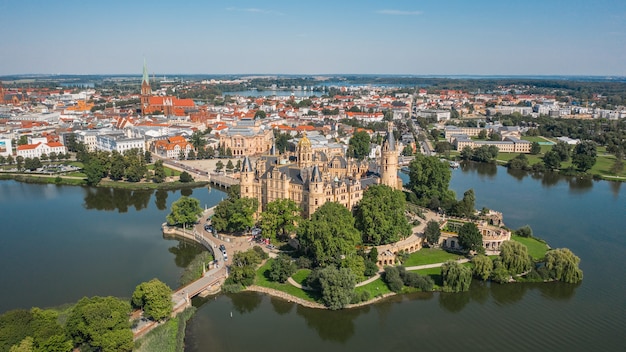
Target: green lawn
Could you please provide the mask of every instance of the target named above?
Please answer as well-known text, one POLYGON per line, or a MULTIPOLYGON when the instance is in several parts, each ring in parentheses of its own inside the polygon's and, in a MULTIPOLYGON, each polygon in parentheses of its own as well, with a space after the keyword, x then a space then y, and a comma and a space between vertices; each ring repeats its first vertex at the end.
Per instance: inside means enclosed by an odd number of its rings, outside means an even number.
POLYGON ((411 254, 408 258, 403 264, 405 267, 422 265, 429 264, 439 263, 444 262, 451 259, 458 259, 462 257, 457 254, 449 253, 441 249, 427 248, 423 248, 418 251, 411 254))
POLYGON ((311 271, 310 269, 299 269, 293 276, 292 274, 292 279, 301 285, 304 285, 307 278, 311 271))
POLYGON ((529 254, 535 259, 540 259, 544 258, 545 254, 548 250, 548 245, 534 238, 529 238, 512 235, 512 240, 519 242, 525 245, 528 249, 529 254))
POLYGON ((288 283, 282 284, 278 282, 272 281, 269 278, 269 272, 271 265, 272 259, 269 259, 264 265, 259 268, 256 272, 255 284, 262 287, 265 287, 281 291, 299 298, 313 302, 318 302, 319 296, 317 292, 310 291, 306 291, 295 287, 288 283))
POLYGON ((521 140, 526 140, 532 142, 547 142, 543 137, 535 136, 522 136, 521 140))
POLYGON ((382 280, 383 279, 379 278, 378 279, 366 285, 355 288, 355 292, 359 293, 365 291, 369 292, 370 299, 392 292, 388 287, 382 280))

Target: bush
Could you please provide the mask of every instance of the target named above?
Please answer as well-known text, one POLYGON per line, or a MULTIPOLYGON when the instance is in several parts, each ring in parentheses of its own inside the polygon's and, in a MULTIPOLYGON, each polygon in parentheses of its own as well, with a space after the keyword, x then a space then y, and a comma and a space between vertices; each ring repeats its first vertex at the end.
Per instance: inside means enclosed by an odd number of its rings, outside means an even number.
POLYGON ((422 291, 431 291, 434 285, 434 281, 428 276, 424 276, 417 273, 410 272, 406 272, 403 278, 404 285, 415 288, 419 289, 422 291))
POLYGON ((365 262, 365 266, 364 275, 367 277, 371 277, 375 275, 379 271, 378 267, 375 262, 369 261, 371 260, 366 260, 365 262))
POLYGON ((284 254, 280 254, 277 258, 273 260, 271 264, 271 268, 269 272, 269 276, 271 280, 276 281, 282 283, 286 282, 289 277, 294 274, 296 270, 296 266, 293 262, 290 257, 284 254))
POLYGON ((260 246, 256 245, 253 248, 254 251, 258 254, 261 259, 261 260, 265 260, 269 258, 268 252, 267 254, 260 246))
POLYGON ((244 288, 244 286, 240 284, 234 283, 226 283, 221 287, 222 292, 227 293, 236 293, 242 291, 244 288))
POLYGON ((526 225, 514 231, 515 235, 522 237, 531 238, 533 238, 533 232, 530 226, 528 225, 526 225))
POLYGON ((383 276, 383 280, 387 285, 391 291, 398 292, 402 290, 404 284, 400 276, 400 271, 397 267, 385 266, 385 271, 383 276))
POLYGON ((298 269, 310 269, 312 265, 312 261, 308 258, 304 256, 301 256, 296 259, 295 263, 298 269))
POLYGON ((369 291, 363 291, 359 292, 355 291, 352 294, 350 303, 352 304, 356 304, 367 301, 370 299, 370 295, 369 291))

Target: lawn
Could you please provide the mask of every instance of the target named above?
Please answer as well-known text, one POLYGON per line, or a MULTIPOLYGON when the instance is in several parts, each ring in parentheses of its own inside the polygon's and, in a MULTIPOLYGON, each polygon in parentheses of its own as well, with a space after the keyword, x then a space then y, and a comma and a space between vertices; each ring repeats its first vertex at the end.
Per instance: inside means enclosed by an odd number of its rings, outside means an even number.
POLYGON ((548 250, 548 245, 534 238, 530 238, 517 236, 513 235, 512 240, 519 242, 525 245, 528 249, 529 254, 535 259, 540 259, 544 258, 545 254, 548 250))
POLYGON ((318 292, 307 291, 297 288, 292 285, 288 283, 283 284, 278 282, 272 281, 269 278, 269 271, 272 263, 272 259, 269 259, 264 265, 259 268, 256 272, 255 284, 259 286, 277 290, 281 291, 299 298, 313 302, 318 302, 319 296, 318 292))
POLYGON ((370 295, 370 299, 392 292, 388 287, 382 280, 383 279, 379 278, 378 279, 366 285, 355 288, 355 292, 359 293, 364 291, 368 291, 370 295))
POLYGON ((311 272, 311 270, 309 269, 299 269, 293 276, 292 274, 292 279, 301 285, 305 285, 305 282, 308 276, 311 272))
POLYGON ((462 257, 457 254, 449 253, 441 249, 428 248, 424 248, 420 250, 411 254, 408 258, 403 264, 406 267, 422 265, 428 264, 441 263, 451 259, 458 259, 462 257))

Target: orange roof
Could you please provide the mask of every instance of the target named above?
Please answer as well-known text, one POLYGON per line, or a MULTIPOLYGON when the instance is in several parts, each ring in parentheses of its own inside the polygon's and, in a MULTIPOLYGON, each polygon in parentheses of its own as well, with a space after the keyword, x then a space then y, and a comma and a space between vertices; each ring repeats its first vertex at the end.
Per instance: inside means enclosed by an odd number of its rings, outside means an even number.
POLYGON ((35 149, 42 143, 38 143, 36 144, 28 144, 17 146, 17 150, 28 150, 35 149))
POLYGON ((50 147, 63 147, 64 145, 62 143, 58 142, 50 142, 46 144, 50 147))

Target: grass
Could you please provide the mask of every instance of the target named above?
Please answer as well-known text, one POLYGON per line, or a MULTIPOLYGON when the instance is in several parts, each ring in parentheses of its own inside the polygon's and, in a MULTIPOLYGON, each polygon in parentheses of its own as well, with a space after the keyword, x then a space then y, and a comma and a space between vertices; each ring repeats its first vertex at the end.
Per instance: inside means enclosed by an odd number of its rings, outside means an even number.
POLYGON ((292 279, 301 285, 304 285, 307 278, 311 271, 310 269, 299 269, 293 276, 292 274, 292 279))
POLYGON ((134 351, 141 352, 180 352, 184 351, 184 340, 186 323, 193 315, 196 309, 195 307, 191 307, 176 316, 160 326, 157 327, 138 340, 136 341, 134 351))
POLYGON ((441 273, 441 269, 442 268, 438 267, 436 268, 432 268, 424 269, 413 271, 411 272, 414 272, 424 276, 429 276, 434 281, 434 285, 433 290, 437 291, 440 290, 443 285, 443 283, 441 273))
POLYGON ((536 260, 544 258, 548 248, 547 244, 535 238, 530 238, 517 236, 513 235, 512 240, 519 242, 525 245, 528 249, 529 254, 536 260))
POLYGON ((378 279, 366 285, 355 288, 355 292, 360 293, 364 291, 368 291, 370 298, 372 298, 392 292, 388 287, 386 283, 384 283, 380 277, 378 279))
POLYGON ((296 287, 288 283, 281 283, 269 280, 269 273, 272 261, 270 258, 264 265, 259 268, 256 272, 255 284, 259 286, 277 290, 305 300, 318 303, 319 295, 317 292, 311 291, 306 291, 296 287))
POLYGON ((408 258, 403 264, 406 267, 438 263, 444 262, 451 259, 458 259, 461 257, 457 254, 449 253, 441 249, 428 248, 424 248, 420 250, 411 254, 408 258))

